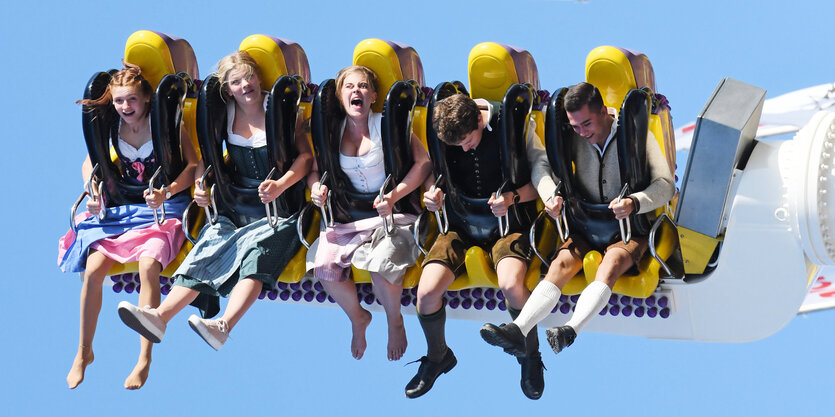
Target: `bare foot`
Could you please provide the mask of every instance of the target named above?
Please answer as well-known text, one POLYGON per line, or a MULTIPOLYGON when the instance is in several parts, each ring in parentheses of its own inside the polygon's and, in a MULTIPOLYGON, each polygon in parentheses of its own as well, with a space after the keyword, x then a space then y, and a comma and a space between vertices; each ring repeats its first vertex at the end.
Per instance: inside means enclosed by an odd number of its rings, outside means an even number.
POLYGON ((129 390, 135 390, 141 388, 146 381, 149 375, 150 366, 151 362, 150 359, 144 358, 140 358, 131 373, 126 379, 124 383, 124 387, 129 390))
POLYGON ((80 346, 77 354, 75 358, 71 369, 66 378, 69 388, 72 389, 76 388, 84 379, 85 371, 86 367, 94 361, 94 355, 91 347, 80 346))
POLYGON ((398 315, 392 324, 391 320, 388 325, 388 359, 391 361, 395 361, 401 359, 405 352, 407 347, 407 340, 402 315, 398 315))
POLYGON ((363 319, 358 322, 352 322, 352 334, 351 351, 354 358, 358 360, 361 359, 367 346, 365 332, 371 321, 372 317, 371 313, 366 310, 363 310, 363 319))

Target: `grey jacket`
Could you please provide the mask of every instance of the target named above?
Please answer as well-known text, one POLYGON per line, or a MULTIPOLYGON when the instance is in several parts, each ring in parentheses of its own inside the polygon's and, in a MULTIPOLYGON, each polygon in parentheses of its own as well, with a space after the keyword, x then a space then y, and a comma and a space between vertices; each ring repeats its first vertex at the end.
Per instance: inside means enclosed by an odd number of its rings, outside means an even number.
MULTIPOLYGON (((584 138, 574 133, 571 138, 574 151, 573 159, 576 165, 577 172, 576 179, 583 194, 590 197, 594 203, 608 203, 617 197, 623 185, 620 176, 616 136, 606 147, 602 157, 597 149, 584 138)), ((674 196, 675 187, 670 169, 662 152, 652 133, 648 131, 647 144, 647 156, 652 180, 647 188, 628 195, 639 202, 639 214, 650 212, 666 203, 674 196)), ((555 176, 549 164, 533 164, 532 181, 543 201, 550 198, 556 187, 554 180, 555 176)))

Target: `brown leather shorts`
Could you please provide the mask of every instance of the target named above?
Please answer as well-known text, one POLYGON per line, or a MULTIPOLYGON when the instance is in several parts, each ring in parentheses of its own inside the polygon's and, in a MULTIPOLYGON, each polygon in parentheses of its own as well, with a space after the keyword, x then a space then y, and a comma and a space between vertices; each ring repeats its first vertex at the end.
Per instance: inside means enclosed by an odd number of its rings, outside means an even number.
MULTIPOLYGON (((473 245, 453 230, 445 235, 440 233, 423 261, 423 266, 433 262, 439 262, 450 268, 453 272, 458 273, 464 263, 466 251, 473 245)), ((531 259, 531 249, 527 238, 521 233, 510 233, 506 237, 498 239, 492 247, 491 256, 494 265, 507 256, 521 259, 528 263, 531 259)))
MULTIPOLYGON (((648 249, 648 237, 644 236, 633 236, 628 243, 624 244, 621 240, 609 245, 604 251, 603 254, 614 248, 619 248, 627 251, 630 255, 636 266, 648 249)), ((568 250, 577 258, 581 260, 584 258, 585 254, 592 250, 587 241, 581 236, 571 236, 560 247, 557 251, 568 250)))

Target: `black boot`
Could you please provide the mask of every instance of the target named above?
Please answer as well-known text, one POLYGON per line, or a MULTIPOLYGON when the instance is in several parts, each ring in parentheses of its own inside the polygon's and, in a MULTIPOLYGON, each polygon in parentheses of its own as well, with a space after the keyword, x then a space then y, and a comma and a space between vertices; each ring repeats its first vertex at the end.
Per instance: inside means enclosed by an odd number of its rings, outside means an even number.
POLYGON ((456 366, 457 360, 451 349, 447 348, 446 354, 440 362, 433 362, 426 356, 421 357, 417 362, 422 362, 416 375, 410 380, 405 389, 405 395, 409 398, 416 398, 422 396, 431 389, 435 381, 441 373, 446 373, 456 366))
POLYGON ((539 399, 542 395, 545 385, 543 372, 544 368, 540 352, 535 351, 522 358, 518 358, 521 368, 521 376, 520 385, 525 396, 531 399, 539 399))
POLYGON ((558 353, 565 348, 571 345, 574 341, 576 337, 576 332, 571 326, 560 326, 547 329, 546 331, 547 339, 554 352, 558 353))
POLYGON ((488 344, 501 347, 509 354, 519 357, 524 357, 526 352, 525 338, 517 325, 512 323, 502 324, 498 326, 488 323, 484 324, 480 331, 481 336, 488 344))
POLYGON ((427 344, 427 355, 418 360, 421 364, 417 373, 406 386, 406 396, 410 398, 416 398, 429 391, 440 374, 448 372, 457 364, 457 360, 452 352, 445 343, 445 309, 443 305, 437 312, 427 315, 423 315, 418 312, 418 318, 424 333, 427 344))
MULTIPOLYGON (((543 374, 544 366, 540 353, 538 349, 539 343, 537 328, 535 325, 528 333, 524 340, 525 349, 524 356, 517 358, 521 366, 521 373, 520 386, 525 396, 531 399, 539 399, 542 395, 545 383, 543 374)), ((512 308, 508 308, 508 312, 515 321, 521 311, 512 308)))

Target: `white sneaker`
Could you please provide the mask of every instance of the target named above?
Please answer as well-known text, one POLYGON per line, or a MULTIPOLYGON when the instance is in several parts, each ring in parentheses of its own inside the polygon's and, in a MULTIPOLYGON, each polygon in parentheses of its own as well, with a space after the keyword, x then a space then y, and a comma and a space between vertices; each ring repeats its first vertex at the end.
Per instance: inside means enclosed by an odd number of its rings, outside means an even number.
POLYGON ((166 324, 164 323, 156 309, 147 306, 140 308, 125 301, 121 301, 118 305, 118 312, 121 319, 126 325, 137 332, 142 336, 154 343, 159 343, 163 337, 166 329, 166 324))
POLYGON ((210 346, 216 350, 220 349, 228 338, 229 332, 227 322, 222 319, 203 319, 193 314, 189 317, 188 322, 192 329, 206 341, 210 346))

